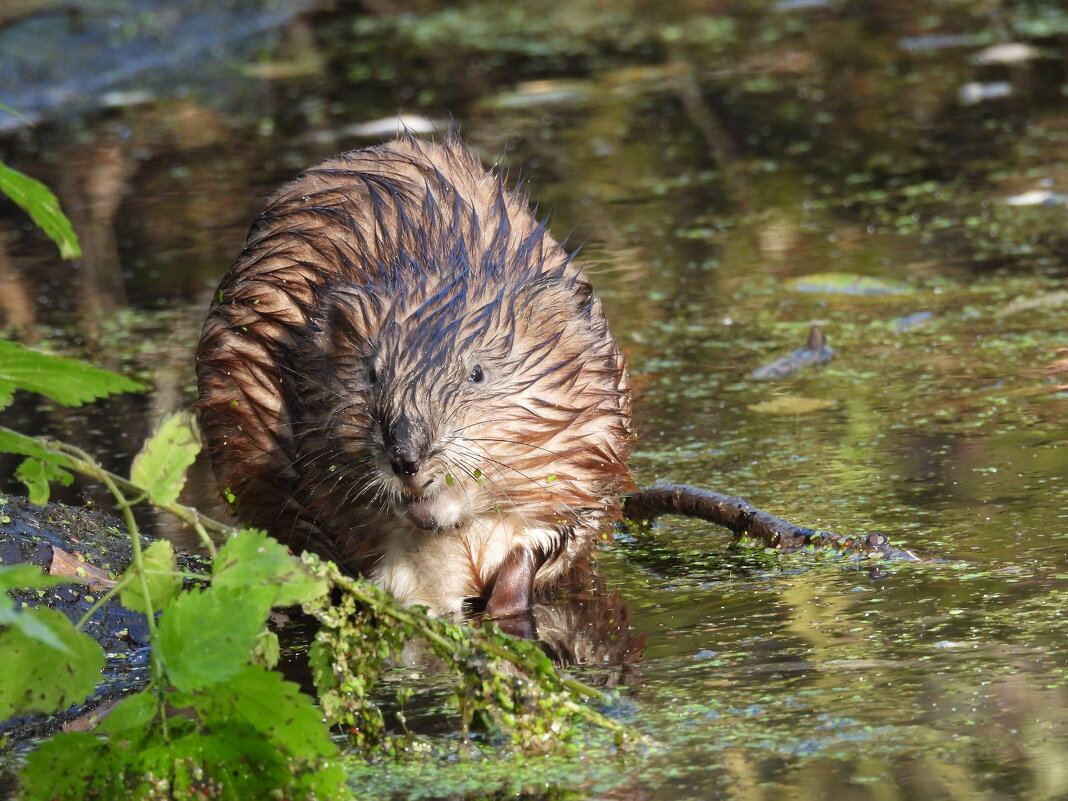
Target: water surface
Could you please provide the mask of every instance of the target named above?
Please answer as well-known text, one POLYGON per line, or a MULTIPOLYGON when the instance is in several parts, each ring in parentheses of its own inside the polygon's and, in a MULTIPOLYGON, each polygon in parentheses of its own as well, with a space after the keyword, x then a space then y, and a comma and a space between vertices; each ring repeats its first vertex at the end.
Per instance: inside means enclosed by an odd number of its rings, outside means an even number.
MULTIPOLYGON (((582 250, 634 373, 641 438, 633 462, 638 480, 687 482, 735 494, 793 522, 841 533, 884 531, 894 544, 938 561, 879 565, 809 553, 780 556, 697 522, 665 518, 649 533, 629 533, 603 557, 608 586, 622 592, 649 644, 616 709, 659 744, 616 757, 591 742, 586 754, 459 768, 359 771, 365 791, 399 797, 528 793, 533 797, 693 798, 1054 799, 1068 796, 1068 644, 1064 622, 1068 571, 1068 401, 1040 371, 1068 341, 1068 18, 1056 3, 879 3, 669 4, 579 2, 567 4, 424 4, 422 13, 374 16, 339 10, 250 20, 241 46, 196 48, 158 81, 153 63, 92 82, 79 108, 34 106, 37 127, 13 129, 0 144, 3 160, 50 183, 75 222, 87 255, 67 266, 14 209, 0 208, 0 304, 8 333, 152 379, 156 394, 105 409, 58 410, 26 398, 5 413, 5 423, 74 440, 120 469, 160 414, 193 401, 192 353, 207 301, 271 188, 330 153, 371 143, 351 126, 400 111, 459 126, 473 147, 523 181, 558 236, 582 250), (836 352, 834 361, 779 380, 755 381, 751 371, 803 345, 811 323, 820 324, 836 352)), ((120 8, 130 58, 147 53, 154 5, 120 8)), ((203 37, 192 3, 189 22, 172 21, 176 36, 203 37)), ((190 499, 211 498, 204 468, 192 481, 190 499)))

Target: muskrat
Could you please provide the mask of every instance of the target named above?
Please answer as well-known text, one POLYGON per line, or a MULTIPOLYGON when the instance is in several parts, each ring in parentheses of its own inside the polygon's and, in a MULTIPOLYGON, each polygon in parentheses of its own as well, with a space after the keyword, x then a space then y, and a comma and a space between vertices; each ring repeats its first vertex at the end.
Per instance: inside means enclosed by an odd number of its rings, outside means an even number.
POLYGON ((505 617, 529 610, 535 590, 560 579, 574 562, 588 555, 619 514, 619 496, 632 485, 627 463, 632 444, 630 388, 625 363, 586 275, 531 213, 527 201, 451 136, 440 144, 405 138, 386 145, 344 153, 307 170, 271 196, 210 308, 198 351, 199 412, 217 480, 235 497, 239 516, 296 549, 314 551, 393 592, 402 602, 424 604, 437 614, 459 615, 467 599, 482 599, 490 616, 505 617))

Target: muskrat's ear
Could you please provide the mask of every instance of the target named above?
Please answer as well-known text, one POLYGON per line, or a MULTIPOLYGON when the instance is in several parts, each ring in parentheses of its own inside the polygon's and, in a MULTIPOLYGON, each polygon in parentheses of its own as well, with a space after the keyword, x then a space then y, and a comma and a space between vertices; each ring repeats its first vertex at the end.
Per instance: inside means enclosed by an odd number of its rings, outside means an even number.
POLYGON ((517 309, 526 309, 540 317, 556 314, 560 314, 568 318, 579 317, 589 317, 594 304, 595 296, 591 284, 583 278, 576 276, 543 276, 525 286, 516 305, 517 309))
POLYGON ((327 343, 339 354, 354 350, 359 350, 372 338, 377 317, 375 300, 371 294, 354 287, 350 288, 331 287, 320 297, 318 326, 327 343))

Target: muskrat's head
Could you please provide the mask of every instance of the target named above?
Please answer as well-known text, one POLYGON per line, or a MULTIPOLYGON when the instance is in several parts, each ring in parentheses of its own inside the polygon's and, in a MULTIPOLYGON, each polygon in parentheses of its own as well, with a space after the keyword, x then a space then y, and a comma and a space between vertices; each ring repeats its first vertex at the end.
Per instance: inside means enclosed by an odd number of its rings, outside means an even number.
POLYGON ((516 514, 547 526, 572 521, 582 508, 602 503, 604 494, 622 474, 629 445, 629 405, 625 369, 589 283, 566 263, 541 273, 521 269, 491 278, 480 272, 460 269, 444 275, 422 272, 389 275, 371 285, 334 286, 322 291, 319 330, 310 345, 305 384, 301 389, 298 435, 311 491, 330 494, 335 511, 351 504, 403 515, 421 530, 440 530, 463 526, 475 516, 516 514))

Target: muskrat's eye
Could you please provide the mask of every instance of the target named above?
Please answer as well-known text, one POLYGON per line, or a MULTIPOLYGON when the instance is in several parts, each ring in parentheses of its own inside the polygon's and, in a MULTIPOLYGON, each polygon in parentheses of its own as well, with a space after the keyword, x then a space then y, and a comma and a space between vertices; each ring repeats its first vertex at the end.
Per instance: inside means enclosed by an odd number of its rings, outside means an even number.
POLYGON ((472 383, 482 383, 484 380, 484 372, 480 365, 475 365, 468 376, 468 380, 472 383))
POLYGON ((373 365, 368 368, 367 373, 367 379, 370 384, 376 384, 378 380, 378 376, 376 368, 373 365))

